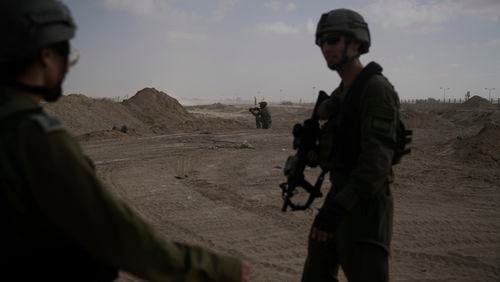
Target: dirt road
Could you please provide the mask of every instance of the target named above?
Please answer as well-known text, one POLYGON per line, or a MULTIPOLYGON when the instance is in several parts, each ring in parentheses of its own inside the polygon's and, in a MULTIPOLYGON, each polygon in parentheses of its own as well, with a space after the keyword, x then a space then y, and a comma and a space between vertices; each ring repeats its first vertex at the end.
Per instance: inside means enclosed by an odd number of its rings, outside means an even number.
MULTIPOLYGON (((91 140, 83 143, 84 149, 96 163, 99 174, 112 191, 131 205, 164 236, 171 239, 202 245, 221 252, 240 256, 252 264, 252 281, 299 281, 306 252, 308 231, 316 211, 282 213, 279 183, 283 181, 282 167, 287 156, 291 154, 291 136, 287 130, 247 130, 219 134, 179 134, 104 140, 91 140)), ((486 165, 469 166, 455 159, 438 145, 457 133, 452 131, 417 129, 415 133, 415 148, 411 156, 396 168, 396 180, 394 191, 396 208, 391 265, 391 281, 500 281, 500 169, 486 165)), ((137 281, 133 277, 122 275, 120 281, 137 281)), ((327 191, 328 182, 322 190, 327 191)))

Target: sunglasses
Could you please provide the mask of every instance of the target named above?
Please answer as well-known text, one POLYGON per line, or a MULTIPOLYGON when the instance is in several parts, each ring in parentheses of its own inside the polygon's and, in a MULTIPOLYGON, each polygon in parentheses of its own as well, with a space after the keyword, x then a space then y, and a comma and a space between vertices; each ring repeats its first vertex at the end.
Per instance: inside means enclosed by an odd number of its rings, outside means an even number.
POLYGON ((316 44, 321 47, 322 46, 325 44, 330 45, 335 45, 340 41, 341 37, 339 36, 329 36, 325 37, 321 37, 317 40, 316 44))
POLYGON ((53 50, 58 54, 63 57, 68 57, 71 49, 69 41, 61 41, 63 42, 58 42, 53 44, 50 46, 52 50, 53 50))
POLYGON ((64 58, 68 58, 68 66, 71 67, 75 65, 78 61, 80 56, 78 50, 71 47, 69 41, 65 41, 57 43, 56 43, 52 45, 52 49, 56 52, 62 57, 64 58))

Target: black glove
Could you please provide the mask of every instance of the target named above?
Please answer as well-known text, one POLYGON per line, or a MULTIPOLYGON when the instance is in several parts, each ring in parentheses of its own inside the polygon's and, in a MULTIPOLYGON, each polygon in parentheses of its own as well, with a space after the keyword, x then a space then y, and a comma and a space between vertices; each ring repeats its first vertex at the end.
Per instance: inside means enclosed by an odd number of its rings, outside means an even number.
POLYGON ((314 221, 313 226, 314 227, 322 231, 329 233, 335 233, 339 225, 347 213, 345 209, 336 204, 335 204, 330 207, 325 207, 321 208, 319 212, 314 221))

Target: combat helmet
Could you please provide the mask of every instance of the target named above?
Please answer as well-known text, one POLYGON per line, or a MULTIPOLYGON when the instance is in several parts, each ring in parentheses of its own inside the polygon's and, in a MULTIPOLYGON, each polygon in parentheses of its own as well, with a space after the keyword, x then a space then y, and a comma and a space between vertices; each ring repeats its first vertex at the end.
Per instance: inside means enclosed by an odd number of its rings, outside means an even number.
POLYGON ((24 63, 36 57, 37 53, 42 48, 58 42, 63 42, 75 37, 76 26, 68 8, 61 2, 57 0, 2 0, 0 3, 0 36, 2 39, 2 44, 0 44, 0 67, 4 68, 17 63, 24 63))
POLYGON ((319 46, 319 40, 324 33, 331 32, 339 32, 348 34, 361 42, 360 54, 368 53, 371 42, 368 25, 361 15, 354 11, 347 9, 336 9, 323 14, 322 15, 318 23, 315 38, 315 43, 319 46))
POLYGON ((259 105, 263 108, 267 106, 267 102, 263 101, 262 101, 258 103, 260 104, 259 105))

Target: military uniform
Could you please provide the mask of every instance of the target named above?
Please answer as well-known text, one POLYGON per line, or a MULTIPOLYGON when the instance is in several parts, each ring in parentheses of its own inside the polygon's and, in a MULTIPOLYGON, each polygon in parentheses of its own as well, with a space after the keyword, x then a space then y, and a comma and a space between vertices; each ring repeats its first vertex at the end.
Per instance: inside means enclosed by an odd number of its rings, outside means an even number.
POLYGON ((267 129, 271 127, 272 122, 271 115, 267 107, 262 107, 260 113, 260 117, 263 129, 267 129))
POLYGON ((393 180, 392 164, 396 141, 396 134, 399 112, 399 98, 393 87, 384 76, 380 75, 381 69, 376 63, 370 63, 352 84, 351 89, 344 89, 342 84, 332 93, 331 97, 320 105, 319 112, 320 119, 328 121, 323 125, 319 148, 320 166, 330 172, 332 187, 312 227, 332 233, 333 237, 325 242, 310 239, 308 253, 303 275, 303 281, 337 281, 337 274, 340 264, 349 281, 388 281, 388 258, 392 231, 393 209, 393 200, 390 187, 393 180), (360 81, 359 77, 364 76, 369 69, 376 72, 365 81, 360 81), (338 218, 338 211, 342 211, 342 219, 338 218))
POLYGON ((117 277, 117 270, 124 270, 144 279, 155 281, 241 281, 241 262, 233 257, 218 255, 201 248, 163 240, 139 217, 125 204, 113 196, 98 179, 91 163, 74 140, 64 129, 58 120, 46 114, 31 95, 0 85, 0 227, 0 279, 13 278, 20 281, 110 281, 117 277))
POLYGON ((258 107, 254 107, 256 108, 250 108, 249 111, 251 114, 255 116, 256 126, 256 128, 261 128, 262 126, 261 109, 258 107))
POLYGON ((267 129, 271 127, 272 122, 271 115, 267 107, 267 102, 261 101, 263 102, 259 102, 260 107, 251 108, 249 109, 250 113, 255 116, 256 120, 256 127, 259 128, 267 129))

